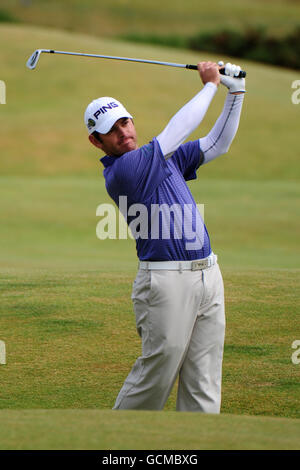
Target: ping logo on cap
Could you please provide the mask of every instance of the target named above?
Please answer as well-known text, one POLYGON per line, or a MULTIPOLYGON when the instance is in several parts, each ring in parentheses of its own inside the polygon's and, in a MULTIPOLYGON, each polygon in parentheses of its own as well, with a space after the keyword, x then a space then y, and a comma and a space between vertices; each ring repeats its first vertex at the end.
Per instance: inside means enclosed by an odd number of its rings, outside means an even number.
POLYGON ((113 108, 115 108, 119 106, 117 103, 113 102, 112 102, 100 108, 93 114, 96 120, 100 114, 104 114, 109 110, 113 108))

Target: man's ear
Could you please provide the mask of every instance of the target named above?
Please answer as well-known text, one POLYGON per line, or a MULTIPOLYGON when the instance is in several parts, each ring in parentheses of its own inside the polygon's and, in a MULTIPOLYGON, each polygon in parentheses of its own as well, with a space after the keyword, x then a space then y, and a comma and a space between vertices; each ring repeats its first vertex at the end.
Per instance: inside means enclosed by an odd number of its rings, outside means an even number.
POLYGON ((95 146, 100 149, 102 150, 102 143, 97 139, 96 138, 94 135, 89 135, 88 137, 90 142, 95 146))

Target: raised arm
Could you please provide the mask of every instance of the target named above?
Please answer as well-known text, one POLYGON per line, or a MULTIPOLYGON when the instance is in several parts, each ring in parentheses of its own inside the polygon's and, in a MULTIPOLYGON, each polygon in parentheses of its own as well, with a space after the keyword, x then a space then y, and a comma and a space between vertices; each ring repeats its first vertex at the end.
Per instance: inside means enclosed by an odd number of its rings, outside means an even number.
POLYGON ((204 155, 204 159, 202 165, 227 152, 234 138, 238 128, 245 90, 245 79, 234 78, 240 72, 240 67, 229 63, 225 67, 225 75, 220 76, 217 64, 210 62, 202 62, 197 65, 204 87, 199 93, 176 113, 162 132, 157 138, 163 153, 166 159, 170 157, 184 141, 199 125, 203 119, 214 96, 220 82, 229 89, 222 112, 209 134, 203 138, 199 139, 200 147, 204 155))
POLYGON ((199 139, 200 147, 203 153, 204 157, 202 164, 204 164, 227 152, 236 134, 239 124, 245 91, 245 78, 240 79, 234 78, 235 74, 238 75, 240 67, 228 63, 225 67, 225 73, 229 74, 221 77, 221 83, 228 88, 228 92, 222 112, 215 124, 207 136, 199 139))
POLYGON ((176 113, 162 132, 156 137, 159 143, 162 151, 166 159, 170 157, 184 141, 199 125, 203 119, 212 100, 217 90, 220 80, 219 68, 217 64, 212 62, 200 62, 198 65, 198 69, 204 88, 191 100, 176 113))

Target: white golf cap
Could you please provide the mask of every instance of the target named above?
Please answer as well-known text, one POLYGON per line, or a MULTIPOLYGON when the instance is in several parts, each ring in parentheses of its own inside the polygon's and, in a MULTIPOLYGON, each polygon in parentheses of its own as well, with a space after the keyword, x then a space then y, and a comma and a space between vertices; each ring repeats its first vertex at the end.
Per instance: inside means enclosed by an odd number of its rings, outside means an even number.
POLYGON ((108 133, 116 121, 121 118, 132 118, 132 117, 121 103, 115 99, 111 97, 102 97, 92 101, 87 107, 85 113, 84 117, 84 121, 89 133, 90 134, 96 131, 102 134, 108 133))

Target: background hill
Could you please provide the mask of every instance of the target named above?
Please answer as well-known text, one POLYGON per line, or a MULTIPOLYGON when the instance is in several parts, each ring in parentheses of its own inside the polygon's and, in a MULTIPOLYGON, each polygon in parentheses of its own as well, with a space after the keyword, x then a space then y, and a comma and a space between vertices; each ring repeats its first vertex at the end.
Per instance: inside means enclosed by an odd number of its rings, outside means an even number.
POLYGON ((209 4, 192 0, 171 2, 168 0, 162 4, 157 0, 153 2, 118 0, 113 2, 103 1, 100 4, 94 0, 83 2, 76 0, 51 1, 43 0, 38 2, 31 0, 4 0, 0 15, 0 21, 22 22, 27 24, 42 25, 72 31, 88 33, 101 37, 120 38, 137 42, 157 44, 213 53, 262 62, 296 70, 300 70, 300 10, 298 1, 255 1, 243 0, 239 2, 218 0, 209 4))
POLYGON ((99 1, 95 0, 39 0, 1 0, 2 17, 27 23, 33 25, 51 26, 57 29, 64 29, 104 37, 114 37, 121 34, 138 33, 152 33, 160 35, 191 35, 204 31, 214 31, 220 28, 232 28, 240 30, 250 27, 265 26, 272 34, 281 35, 293 30, 299 23, 299 2, 294 0, 242 0, 238 1, 232 0, 215 0, 211 2, 202 2, 198 0, 166 0, 162 2, 158 0, 147 1, 141 0, 103 0, 99 1))
MULTIPOLYGON (((7 101, 0 145, 2 174, 96 174, 95 150, 87 144, 87 137, 83 124, 83 115, 86 105, 94 98, 103 95, 116 97, 123 101, 134 116, 140 138, 140 143, 146 142, 159 133, 178 109, 202 88, 198 73, 193 71, 114 61, 71 57, 42 55, 36 71, 30 71, 24 66, 28 58, 36 48, 49 48, 115 55, 184 63, 195 63, 206 59, 219 60, 213 55, 192 53, 186 50, 140 45, 113 40, 74 35, 54 30, 46 30, 3 24, 0 29, 2 72, 1 78, 7 83, 7 101), (16 132, 16 119, 19 125, 16 132)), ((298 142, 297 135, 299 108, 291 102, 292 90, 291 86, 298 76, 296 72, 283 70, 243 61, 242 66, 248 71, 246 109, 242 116, 239 137, 233 145, 229 156, 202 168, 203 177, 213 178, 226 177, 232 179, 247 178, 264 180, 281 179, 296 180, 299 176, 298 142)), ((222 86, 199 131, 193 134, 192 139, 206 134, 216 120, 224 101, 225 90, 222 86)))

